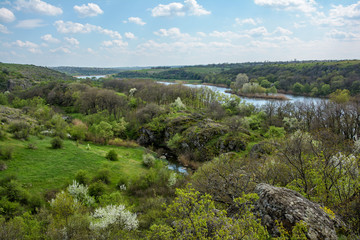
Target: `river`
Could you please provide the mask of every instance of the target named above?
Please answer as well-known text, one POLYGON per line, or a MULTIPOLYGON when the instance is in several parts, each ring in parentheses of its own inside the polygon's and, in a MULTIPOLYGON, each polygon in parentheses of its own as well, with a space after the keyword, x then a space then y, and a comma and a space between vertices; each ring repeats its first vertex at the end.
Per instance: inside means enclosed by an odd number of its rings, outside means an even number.
POLYGON ((94 78, 98 79, 107 77, 105 76, 107 75, 93 75, 89 76, 74 76, 79 79, 83 79, 90 78, 90 79, 94 78))
MULTIPOLYGON (((303 102, 312 103, 310 102, 318 103, 322 101, 324 99, 319 98, 300 96, 291 95, 287 94, 282 94, 285 96, 290 100, 285 100, 293 103, 296 102, 303 102)), ((184 84, 182 85, 187 86, 193 88, 198 88, 205 87, 211 89, 212 91, 224 94, 228 96, 231 96, 232 94, 225 91, 229 91, 232 89, 228 88, 220 87, 207 85, 191 84, 184 84)), ((239 97, 242 99, 247 103, 253 104, 255 106, 260 107, 264 105, 270 101, 280 101, 282 100, 277 100, 263 99, 255 98, 239 97)), ((158 82, 167 85, 172 84, 176 84, 178 83, 168 82, 158 82)))

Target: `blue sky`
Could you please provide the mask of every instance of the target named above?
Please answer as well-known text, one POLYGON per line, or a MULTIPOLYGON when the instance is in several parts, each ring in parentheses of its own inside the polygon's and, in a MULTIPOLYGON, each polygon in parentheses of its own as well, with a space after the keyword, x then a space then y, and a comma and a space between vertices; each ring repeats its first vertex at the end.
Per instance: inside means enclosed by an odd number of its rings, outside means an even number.
POLYGON ((0 61, 4 62, 32 64, 46 66, 74 66, 107 67, 176 65, 187 65, 232 62, 274 61, 293 60, 360 59, 360 1, 348 0, 177 0, 71 0, 12 0, 10 1, 0 1, 0 61))

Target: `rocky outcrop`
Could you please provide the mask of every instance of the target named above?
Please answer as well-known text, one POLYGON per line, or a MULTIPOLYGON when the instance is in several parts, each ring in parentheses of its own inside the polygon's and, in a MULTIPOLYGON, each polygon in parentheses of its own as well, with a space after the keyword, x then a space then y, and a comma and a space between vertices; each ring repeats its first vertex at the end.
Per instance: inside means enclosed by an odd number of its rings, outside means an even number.
POLYGON ((255 189, 255 192, 259 195, 259 199, 256 204, 255 211, 261 219, 263 224, 267 227, 271 235, 278 235, 276 221, 281 222, 287 231, 291 231, 292 227, 298 222, 302 220, 306 223, 308 229, 307 238, 313 240, 328 240, 337 239, 336 230, 344 225, 342 223, 337 217, 328 215, 321 207, 320 205, 310 201, 297 192, 284 188, 276 187, 266 184, 258 184, 255 189))

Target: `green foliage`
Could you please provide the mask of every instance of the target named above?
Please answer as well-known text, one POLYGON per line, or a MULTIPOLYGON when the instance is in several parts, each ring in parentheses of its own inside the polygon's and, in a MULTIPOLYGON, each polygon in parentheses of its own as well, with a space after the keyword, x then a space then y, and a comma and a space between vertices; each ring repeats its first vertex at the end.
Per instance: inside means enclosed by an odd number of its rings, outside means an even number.
POLYGON ((270 126, 269 129, 264 136, 267 138, 281 138, 285 136, 286 132, 283 127, 280 127, 270 126))
POLYGON ((14 152, 14 148, 11 146, 5 146, 7 145, 0 147, 0 157, 6 160, 11 160, 13 157, 14 152))
POLYGON ((104 183, 105 184, 110 184, 111 180, 110 182, 110 170, 107 168, 103 168, 99 170, 98 170, 96 174, 93 179, 93 182, 99 182, 99 181, 104 183))
POLYGON ((296 82, 293 86, 292 88, 293 92, 297 94, 301 94, 303 91, 304 86, 300 83, 296 82))
POLYGON ((64 147, 63 140, 59 137, 58 136, 54 138, 51 141, 51 148, 54 149, 60 149, 64 147))
POLYGON ((6 94, 2 93, 0 93, 0 105, 8 105, 8 98, 6 94))
POLYGON ((85 170, 80 170, 76 173, 75 178, 75 180, 80 184, 87 185, 90 181, 89 172, 85 170))
POLYGON ((72 139, 77 140, 81 140, 79 141, 85 140, 86 134, 88 129, 87 125, 80 120, 76 119, 74 120, 73 121, 73 125, 69 126, 68 131, 71 136, 72 139))
POLYGON ((111 138, 114 136, 114 133, 112 129, 112 125, 104 121, 102 121, 98 124, 94 124, 90 129, 95 135, 95 137, 99 140, 103 141, 105 143, 111 138))
POLYGON ((10 125, 9 128, 9 132, 13 134, 16 139, 22 139, 27 140, 30 134, 31 126, 27 122, 23 121, 16 121, 10 125))
POLYGON ((149 154, 144 154, 143 157, 143 162, 144 166, 147 166, 145 167, 150 168, 154 166, 155 164, 156 159, 155 158, 152 154, 148 153, 149 154))
POLYGON ((330 100, 336 103, 343 104, 349 102, 350 98, 350 91, 346 89, 340 90, 342 89, 337 89, 336 91, 330 94, 330 100))
POLYGON ((118 159, 118 155, 115 150, 111 150, 106 154, 106 158, 111 161, 117 161, 118 159))
POLYGON ((103 182, 99 181, 96 182, 91 184, 90 184, 88 189, 89 195, 95 198, 95 199, 99 199, 99 197, 106 193, 106 189, 107 189, 105 184, 103 182))
MULTIPOLYGON (((177 189, 176 194, 177 196, 171 204, 167 207, 166 212, 171 225, 157 224, 152 226, 148 235, 150 239, 230 239, 244 238, 245 237, 249 239, 268 239, 269 236, 266 230, 248 209, 244 211, 243 215, 238 218, 230 218, 226 216, 226 211, 222 210, 216 209, 215 205, 210 196, 206 194, 202 195, 189 186, 185 189, 177 189)), ((252 197, 245 197, 244 199, 238 200, 239 204, 247 203, 252 197)))

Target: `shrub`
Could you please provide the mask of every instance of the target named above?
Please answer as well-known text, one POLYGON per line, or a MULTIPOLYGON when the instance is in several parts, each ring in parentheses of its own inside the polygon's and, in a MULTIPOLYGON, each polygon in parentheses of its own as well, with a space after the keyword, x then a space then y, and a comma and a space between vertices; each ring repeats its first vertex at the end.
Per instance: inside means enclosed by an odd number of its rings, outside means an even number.
POLYGON ((27 140, 29 136, 31 127, 27 122, 23 121, 18 121, 13 123, 12 123, 9 128, 10 133, 14 133, 13 134, 16 139, 22 139, 27 140))
POLYGON ((108 144, 111 145, 118 146, 129 147, 136 148, 134 147, 139 147, 139 146, 135 141, 131 141, 125 140, 118 138, 114 138, 116 139, 109 140, 108 144))
POLYGON ((110 176, 109 178, 110 173, 109 169, 103 168, 104 169, 100 169, 97 173, 95 177, 93 178, 93 182, 97 182, 100 181, 106 184, 109 184, 110 182, 110 176))
POLYGON ((80 170, 76 173, 75 178, 75 180, 80 184, 86 185, 88 184, 90 180, 89 177, 89 173, 85 170, 80 170))
POLYGON ((127 210, 126 210, 124 205, 109 205, 104 208, 97 208, 92 216, 92 220, 90 224, 90 229, 95 230, 104 229, 113 224, 116 224, 121 227, 127 230, 132 230, 137 228, 139 224, 137 218, 136 214, 133 214, 127 210))
POLYGON ((121 176, 118 182, 118 187, 122 190, 126 190, 128 188, 129 184, 129 182, 128 177, 124 176, 121 176))
POLYGON ((111 150, 107 153, 106 158, 111 161, 116 161, 118 160, 118 156, 115 150, 111 150))
POLYGON ((51 142, 51 148, 54 149, 58 149, 63 148, 63 141, 60 137, 56 137, 52 139, 51 142))
POLYGON ((155 164, 155 158, 152 154, 148 153, 149 154, 144 154, 143 157, 143 164, 147 167, 149 168, 154 166, 155 164))
POLYGON ((5 161, 0 161, 0 171, 3 171, 7 169, 7 166, 5 161))
POLYGON ((98 181, 98 182, 93 183, 88 187, 88 191, 89 195, 97 199, 101 196, 106 192, 106 185, 102 182, 98 181))
POLYGON ((1 148, 0 153, 1 157, 6 160, 9 160, 13 158, 13 156, 14 148, 11 146, 3 146, 5 147, 1 148))
POLYGON ((31 143, 30 142, 27 146, 27 149, 36 150, 37 148, 37 146, 35 144, 31 143))

